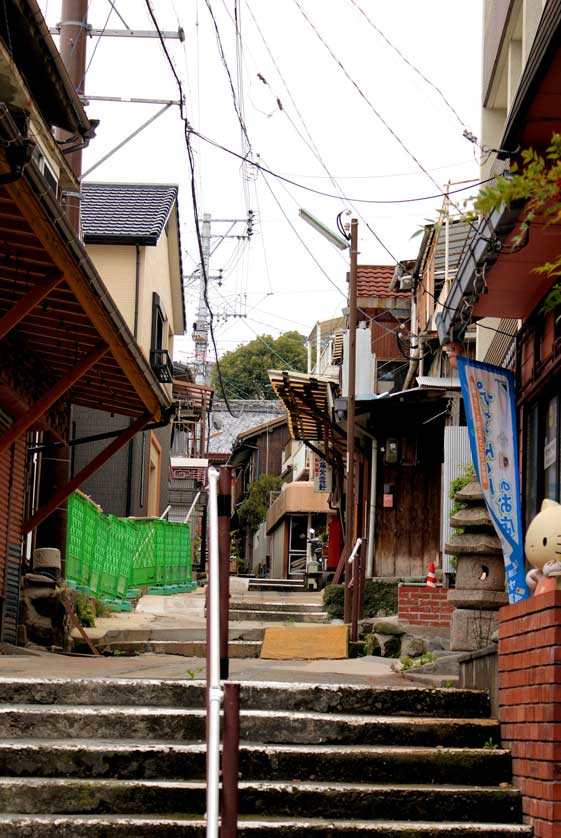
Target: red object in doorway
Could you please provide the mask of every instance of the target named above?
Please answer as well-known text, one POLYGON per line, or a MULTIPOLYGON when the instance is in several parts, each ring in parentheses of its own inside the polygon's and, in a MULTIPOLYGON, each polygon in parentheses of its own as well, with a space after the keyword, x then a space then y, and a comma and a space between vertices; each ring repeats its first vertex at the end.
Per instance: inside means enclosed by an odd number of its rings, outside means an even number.
POLYGON ((336 570, 343 547, 343 539, 341 526, 338 516, 331 516, 328 526, 328 549, 327 570, 332 571, 336 570))

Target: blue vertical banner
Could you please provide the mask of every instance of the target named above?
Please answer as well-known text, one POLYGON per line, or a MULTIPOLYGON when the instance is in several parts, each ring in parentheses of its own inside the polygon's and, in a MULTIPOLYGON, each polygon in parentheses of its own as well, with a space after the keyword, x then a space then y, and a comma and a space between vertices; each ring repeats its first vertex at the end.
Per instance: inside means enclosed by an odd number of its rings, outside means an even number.
POLYGON ((473 461, 489 513, 492 519, 503 550, 509 600, 511 604, 527 598, 529 594, 525 579, 526 574, 521 512, 514 374, 509 370, 459 356, 457 360, 473 461))

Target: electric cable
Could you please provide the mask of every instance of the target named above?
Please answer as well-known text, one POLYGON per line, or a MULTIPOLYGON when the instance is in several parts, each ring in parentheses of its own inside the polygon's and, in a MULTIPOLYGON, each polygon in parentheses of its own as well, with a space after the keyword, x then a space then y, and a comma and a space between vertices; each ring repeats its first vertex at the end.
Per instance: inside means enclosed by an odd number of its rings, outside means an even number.
POLYGON ((400 49, 393 44, 385 34, 371 19, 355 0, 349 0, 353 5, 365 19, 368 23, 388 45, 424 82, 434 89, 454 116, 462 128, 466 130, 466 124, 461 118, 456 110, 448 100, 440 88, 435 84, 414 65, 403 53, 400 49))
MULTIPOLYGON (((341 196, 325 191, 316 189, 284 176, 254 160, 248 161, 251 165, 262 172, 291 185, 313 194, 332 199, 341 200, 341 196)), ((401 199, 367 199, 345 196, 348 202, 378 205, 404 204, 421 202, 443 197, 446 193, 436 185, 440 190, 437 194, 401 199)), ((198 138, 224 152, 241 160, 247 159, 237 152, 206 136, 191 127, 190 132, 198 138)), ((492 181, 496 181, 498 177, 494 176, 457 189, 449 191, 448 195, 461 193, 478 186, 483 185, 492 181)))

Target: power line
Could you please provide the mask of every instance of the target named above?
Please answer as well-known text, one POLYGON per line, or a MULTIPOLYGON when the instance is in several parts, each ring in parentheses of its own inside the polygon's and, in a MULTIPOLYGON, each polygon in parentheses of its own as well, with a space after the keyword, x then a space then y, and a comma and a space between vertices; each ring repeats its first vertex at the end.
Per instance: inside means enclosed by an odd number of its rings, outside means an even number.
POLYGON ((349 0, 353 5, 365 19, 368 23, 380 36, 397 55, 425 82, 438 93, 448 109, 452 112, 462 128, 466 128, 466 125, 457 112, 445 96, 441 89, 422 73, 420 69, 415 65, 405 56, 401 50, 392 43, 381 29, 376 25, 355 0, 349 0))
MULTIPOLYGON (((443 196, 446 194, 437 182, 395 131, 384 118, 351 75, 341 61, 335 54, 301 6, 299 0, 292 0, 299 10, 304 18, 308 23, 317 37, 327 50, 332 58, 378 119, 401 147, 420 169, 429 179, 439 191, 439 195, 443 196)), ((460 212, 459 207, 455 208, 460 212)))
MULTIPOLYGON (((191 128, 190 133, 207 143, 249 164, 262 172, 291 185, 311 193, 340 201, 341 196, 304 185, 275 171, 256 161, 251 161, 231 149, 191 128)), ((443 197, 443 196, 457 194, 492 181, 497 180, 496 175, 455 190, 451 190, 447 193, 442 190, 435 181, 433 181, 440 190, 437 194, 401 199, 367 199, 346 196, 347 202, 370 204, 374 205, 378 204, 382 205, 403 204, 421 202, 443 197)), ((426 174, 428 170, 423 169, 426 174)))
POLYGON ((180 112, 184 127, 184 135, 190 171, 190 182, 195 228, 200 258, 204 298, 209 314, 209 326, 215 357, 217 370, 224 397, 225 404, 231 416, 237 418, 230 408, 229 403, 225 394, 214 331, 213 320, 214 316, 208 301, 208 288, 209 282, 204 257, 197 198, 195 164, 193 150, 191 144, 191 131, 189 123, 184 111, 184 98, 182 84, 177 74, 157 20, 151 7, 150 0, 144 0, 149 12, 154 26, 158 34, 161 45, 177 84, 180 96, 180 112))

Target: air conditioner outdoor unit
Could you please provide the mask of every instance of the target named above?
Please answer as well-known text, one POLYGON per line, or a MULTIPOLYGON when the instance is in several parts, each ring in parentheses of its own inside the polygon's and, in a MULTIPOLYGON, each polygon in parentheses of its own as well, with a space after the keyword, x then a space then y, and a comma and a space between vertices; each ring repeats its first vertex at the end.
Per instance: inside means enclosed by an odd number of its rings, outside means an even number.
POLYGON ((398 282, 399 286, 399 289, 401 292, 410 291, 413 289, 413 277, 405 275, 400 278, 398 282))

